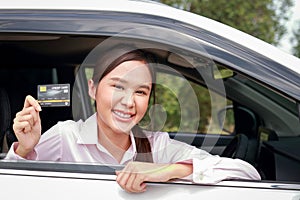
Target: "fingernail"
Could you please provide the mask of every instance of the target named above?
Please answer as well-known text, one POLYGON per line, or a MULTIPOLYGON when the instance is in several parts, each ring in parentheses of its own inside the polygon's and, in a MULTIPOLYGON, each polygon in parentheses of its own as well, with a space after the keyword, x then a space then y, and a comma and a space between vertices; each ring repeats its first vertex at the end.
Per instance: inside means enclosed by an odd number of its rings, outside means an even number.
POLYGON ((42 111, 41 106, 39 105, 37 106, 36 107, 37 111, 42 111))

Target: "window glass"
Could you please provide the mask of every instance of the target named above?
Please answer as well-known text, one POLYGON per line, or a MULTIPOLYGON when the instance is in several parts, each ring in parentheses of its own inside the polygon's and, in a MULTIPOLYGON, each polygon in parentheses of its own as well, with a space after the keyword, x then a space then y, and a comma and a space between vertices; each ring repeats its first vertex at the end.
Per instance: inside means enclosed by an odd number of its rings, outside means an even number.
MULTIPOLYGON (((207 134, 228 134, 233 132, 234 128, 234 119, 233 110, 229 111, 225 110, 226 116, 225 115, 224 125, 220 124, 218 116, 212 112, 212 106, 219 106, 211 103, 211 96, 221 96, 214 92, 210 91, 205 87, 188 80, 181 76, 163 73, 157 73, 157 82, 155 90, 155 104, 153 107, 153 99, 151 100, 148 114, 141 123, 142 126, 147 127, 151 122, 156 130, 171 132, 187 132, 207 134), (223 131, 220 133, 220 126, 224 126, 227 131, 223 131), (197 98, 193 98, 194 95, 197 98)), ((227 105, 232 105, 232 101, 227 100, 227 105)), ((215 108, 220 111, 225 108, 215 108)))

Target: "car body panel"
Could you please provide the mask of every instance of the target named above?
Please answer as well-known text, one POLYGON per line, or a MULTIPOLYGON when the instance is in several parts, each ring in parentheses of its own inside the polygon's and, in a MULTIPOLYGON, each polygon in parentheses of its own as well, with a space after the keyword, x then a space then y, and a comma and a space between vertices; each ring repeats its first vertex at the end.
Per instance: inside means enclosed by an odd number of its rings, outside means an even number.
POLYGON ((299 191, 293 189, 287 190, 277 189, 275 185, 273 189, 256 188, 254 189, 248 186, 244 187, 238 186, 238 187, 226 182, 216 186, 206 185, 200 185, 182 184, 182 182, 172 183, 148 183, 147 190, 145 193, 137 194, 131 194, 123 191, 117 183, 114 175, 84 174, 79 174, 52 172, 43 172, 11 171, 0 170, 1 176, 0 185, 11 185, 15 186, 6 188, 5 193, 9 194, 13 194, 13 198, 24 198, 24 194, 27 194, 30 190, 30 199, 39 199, 42 197, 46 199, 61 198, 71 198, 75 199, 88 198, 103 198, 103 196, 108 199, 146 199, 183 199, 193 199, 197 197, 213 199, 217 199, 221 198, 226 199, 240 199, 241 195, 244 200, 251 200, 255 197, 261 199, 269 199, 280 200, 284 199, 295 200, 300 197, 299 191), (18 192, 15 192, 16 188, 18 188, 18 192), (25 176, 21 174, 28 174, 25 176))

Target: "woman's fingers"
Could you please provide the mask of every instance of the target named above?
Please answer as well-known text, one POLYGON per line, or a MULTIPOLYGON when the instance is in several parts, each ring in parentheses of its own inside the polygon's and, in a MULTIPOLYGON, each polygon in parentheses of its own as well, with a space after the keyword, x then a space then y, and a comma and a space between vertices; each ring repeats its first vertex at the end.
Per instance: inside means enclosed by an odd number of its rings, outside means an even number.
POLYGON ((39 112, 42 110, 40 105, 39 105, 38 101, 31 96, 29 95, 27 95, 25 99, 24 106, 23 108, 31 107, 32 105, 33 109, 34 107, 36 111, 39 112))
POLYGON ((147 175, 144 170, 140 168, 143 164, 144 163, 136 162, 129 162, 125 167, 125 168, 120 171, 116 171, 117 179, 116 179, 118 183, 122 188, 128 192, 132 192, 137 193, 146 191, 146 185, 145 180, 147 179, 147 175))
POLYGON ((25 129, 24 133, 25 132, 27 132, 31 130, 31 127, 29 130, 28 126, 33 127, 39 120, 39 113, 32 107, 27 107, 29 108, 25 108, 21 111, 16 114, 16 118, 14 120, 14 127, 16 132, 20 132, 20 130, 25 129), (26 126, 26 130, 25 128, 26 126))
POLYGON ((24 111, 22 117, 25 117, 25 120, 28 120, 32 122, 32 125, 36 123, 39 119, 39 111, 35 111, 37 110, 33 107, 27 107, 29 108, 24 108, 23 111, 24 111), (24 116, 29 115, 28 118, 27 118, 24 116))
POLYGON ((14 120, 13 129, 17 137, 19 144, 15 152, 19 155, 25 158, 34 148, 38 142, 40 138, 41 134, 41 123, 39 113, 41 110, 41 108, 38 102, 31 96, 27 96, 25 100, 23 109, 19 112, 17 113, 15 118, 14 120))
POLYGON ((131 192, 142 192, 146 190, 146 186, 145 182, 164 182, 169 180, 173 178, 179 178, 184 177, 192 173, 192 165, 188 164, 160 164, 141 162, 130 162, 120 171, 116 172, 117 177, 117 181, 124 190, 131 192))
POLYGON ((32 128, 31 128, 32 126, 26 121, 22 122, 14 123, 13 127, 14 131, 16 134, 23 133, 23 132, 25 133, 30 132, 32 128))
POLYGON ((142 192, 146 191, 146 183, 144 181, 144 176, 143 174, 135 173, 135 176, 131 179, 129 179, 128 183, 128 187, 129 185, 131 189, 135 192, 142 192))
POLYGON ((120 172, 116 172, 117 176, 117 181, 118 183, 122 188, 128 192, 137 193, 146 191, 146 185, 144 182, 143 175, 138 173, 125 171, 118 171, 120 172))
POLYGON ((117 178, 116 180, 120 186, 121 186, 124 190, 127 183, 129 177, 129 173, 126 173, 122 171, 119 171, 117 174, 117 178))
POLYGON ((126 180, 124 180, 124 184, 122 184, 123 187, 126 191, 131 192, 135 192, 135 189, 133 188, 133 184, 135 180, 136 175, 135 173, 129 174, 131 173, 124 173, 128 176, 124 176, 123 178, 127 177, 126 178, 126 180))

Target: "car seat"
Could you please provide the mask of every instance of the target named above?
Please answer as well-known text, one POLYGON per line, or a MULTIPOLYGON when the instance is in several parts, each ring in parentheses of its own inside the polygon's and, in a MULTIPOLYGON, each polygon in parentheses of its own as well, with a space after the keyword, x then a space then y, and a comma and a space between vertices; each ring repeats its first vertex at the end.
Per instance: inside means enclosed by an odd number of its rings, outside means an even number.
POLYGON ((241 133, 236 135, 235 136, 232 141, 228 144, 220 156, 225 157, 236 158, 241 159, 249 163, 255 167, 257 167, 257 159, 259 148, 259 142, 256 140, 250 138, 250 139, 244 134, 241 133))
POLYGON ((11 123, 11 111, 10 104, 7 92, 6 91, 4 88, 0 88, 0 150, 1 156, 0 156, 2 159, 7 151, 7 148, 6 137, 10 131, 11 123))
POLYGON ((260 144, 258 136, 258 128, 261 122, 256 114, 251 110, 247 108, 240 105, 234 106, 235 132, 235 136, 231 142, 227 146, 224 150, 221 156, 234 158, 238 158, 246 161, 251 164, 255 167, 257 167, 257 165, 260 149, 260 144))

